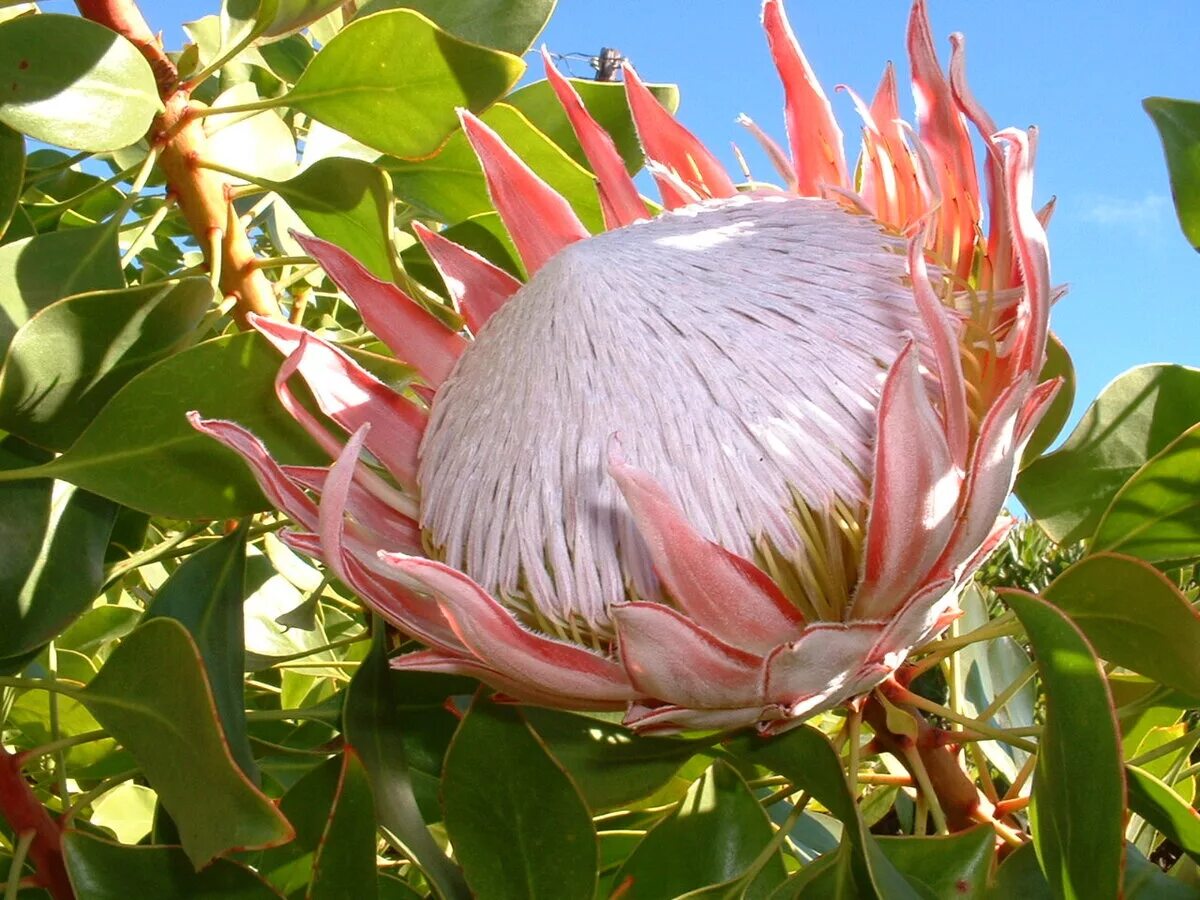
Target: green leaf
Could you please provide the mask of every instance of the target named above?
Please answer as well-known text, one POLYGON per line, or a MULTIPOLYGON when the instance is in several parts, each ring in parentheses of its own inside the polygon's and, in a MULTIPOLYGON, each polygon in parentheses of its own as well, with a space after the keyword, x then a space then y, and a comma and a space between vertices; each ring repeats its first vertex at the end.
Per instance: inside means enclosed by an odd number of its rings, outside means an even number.
POLYGON ((593 812, 619 808, 649 796, 669 782, 688 759, 708 745, 677 739, 640 736, 622 726, 590 717, 557 710, 530 707, 522 711, 530 726, 577 784, 593 812))
POLYGON ((223 731, 233 756, 247 777, 258 784, 259 778, 246 729, 243 675, 244 649, 243 601, 245 596, 246 544, 246 522, 241 527, 218 541, 189 555, 160 588, 146 614, 146 621, 162 616, 173 619, 185 627, 195 641, 204 664, 223 731))
POLYGON ((1045 598, 1069 616, 1102 658, 1140 673, 1185 692, 1200 695, 1200 617, 1171 581, 1147 564, 1131 558, 1105 553, 1084 558, 1062 573, 1045 592, 1045 598))
MULTIPOLYGON (((443 853, 430 835, 418 804, 414 783, 417 774, 410 762, 414 714, 405 705, 420 699, 412 688, 422 680, 405 676, 414 675, 391 670, 387 663, 386 632, 381 623, 375 630, 370 652, 356 672, 346 692, 343 728, 346 740, 359 756, 371 783, 379 824, 401 842, 430 881, 444 898, 467 898, 469 894, 461 872, 443 853)), ((429 709, 421 711, 420 725, 442 716, 453 719, 440 705, 452 690, 436 691, 427 702, 429 709)))
POLYGON ((388 175, 375 165, 358 160, 334 157, 320 160, 286 182, 259 182, 280 195, 314 235, 335 244, 351 254, 380 279, 391 282, 396 274, 391 240, 393 201, 388 175))
POLYGON ((1143 100, 1143 106, 1158 129, 1168 167, 1172 192, 1181 228, 1195 249, 1200 250, 1200 102, 1156 97, 1143 100))
POLYGON ((0 122, 0 239, 4 235, 16 209, 23 189, 23 182, 25 171, 25 147, 23 135, 0 122))
POLYGON ((1195 860, 1200 861, 1200 814, 1165 782, 1139 767, 1128 765, 1126 771, 1130 808, 1162 833, 1195 860))
MULTIPOLYGON (((741 776, 726 763, 717 761, 689 789, 685 798, 669 816, 652 828, 617 873, 613 881, 623 900, 652 900, 678 896, 711 885, 727 883, 746 872, 775 834, 768 818, 741 776)), ((754 898, 767 897, 786 877, 781 853, 776 852, 739 896, 754 898)))
POLYGON ((1123 844, 1124 789, 1117 724, 1103 672, 1083 635, 1061 611, 1031 594, 1009 589, 1000 594, 1017 615, 1028 636, 1039 667, 1045 696, 1046 720, 1041 738, 1033 784, 1030 816, 1034 843, 1039 861, 1055 896, 1062 900, 1116 898, 1120 893, 1123 844))
POLYGON ((44 308, 16 332, 0 375, 0 426, 42 446, 61 451, 71 444, 110 398, 137 373, 186 345, 214 298, 211 285, 207 278, 195 277, 177 281, 68 297, 44 308))
POLYGON ((727 745, 727 749, 740 759, 764 767, 789 779, 795 787, 806 791, 844 824, 843 843, 850 852, 837 854, 837 871, 830 870, 823 878, 844 884, 854 883, 858 893, 845 896, 872 897, 877 896, 891 900, 906 900, 919 897, 883 853, 864 825, 844 774, 839 756, 825 735, 810 726, 802 726, 768 741, 756 736, 741 737, 727 745))
POLYGON ((107 224, 35 235, 0 246, 0 350, 7 347, 17 329, 26 323, 34 313, 51 303, 73 294, 124 287, 116 230, 107 224))
POLYGON ((277 0, 275 15, 264 32, 264 36, 273 38, 287 35, 312 23, 344 4, 344 0, 281 0, 277 0))
POLYGON ((528 51, 545 26, 556 5, 556 0, 458 0, 450 4, 442 0, 372 0, 359 12, 360 16, 397 8, 409 8, 422 13, 444 30, 473 43, 506 51, 519 56, 528 51))
MULTIPOLYGON (((642 167, 644 156, 629 108, 624 88, 621 84, 571 79, 571 83, 591 115, 611 137, 631 174, 642 167)), ((505 102, 523 113, 532 124, 580 165, 590 170, 590 165, 567 116, 548 81, 541 80, 522 87, 505 98, 505 102)), ((652 84, 647 86, 662 106, 673 114, 679 107, 679 90, 675 84, 652 84)))
POLYGON ((420 158, 435 152, 458 125, 456 107, 479 111, 507 93, 525 68, 518 57, 470 44, 447 34, 417 12, 396 10, 356 19, 329 41, 311 61, 285 100, 287 104, 364 143, 401 158, 420 158))
POLYGON ((233 420, 257 434, 283 463, 317 463, 328 461, 279 404, 273 387, 281 356, 258 334, 248 332, 209 340, 165 359, 135 377, 105 406, 69 450, 39 471, 64 479, 148 513, 179 518, 232 518, 264 509, 268 506, 241 457, 191 428, 184 414, 193 408, 205 416, 233 420))
POLYGON ((1054 900, 1055 896, 1052 892, 1038 861, 1037 850, 1031 842, 1013 851, 998 868, 996 880, 988 896, 989 900, 1012 900, 1016 898, 1023 900, 1054 900))
POLYGON ((1195 886, 1190 886, 1165 873, 1159 866, 1148 860, 1131 844, 1126 844, 1125 869, 1123 888, 1123 900, 1196 900, 1200 893, 1195 886))
POLYGON ((1041 456, 1057 437, 1069 418, 1074 404, 1076 389, 1075 369, 1069 353, 1056 335, 1049 333, 1047 345, 1047 358, 1038 379, 1039 383, 1055 378, 1062 378, 1063 382, 1049 408, 1034 431, 1023 453, 1021 466, 1026 466, 1041 456))
POLYGON ((162 109, 153 72, 140 51, 121 35, 81 17, 54 14, 22 17, 0 25, 0 123, 47 143, 78 150, 98 152, 117 149, 136 142, 145 135, 155 114, 162 109))
POLYGON ((1059 544, 1081 540, 1092 534, 1121 486, 1144 464, 1200 419, 1200 370, 1171 365, 1152 365, 1135 368, 1117 377, 1099 395, 1061 448, 1029 465, 1017 481, 1017 495, 1045 531, 1059 544))
POLYGON ((965 831, 947 836, 923 837, 879 837, 878 844, 883 853, 901 873, 929 889, 931 896, 944 900, 981 900, 985 895, 995 855, 996 832, 990 825, 984 824, 965 831))
POLYGON ((1103 516, 1091 541, 1091 551, 1109 550, 1139 557, 1153 563, 1180 565, 1200 559, 1200 423, 1183 433, 1144 465, 1121 487, 1103 516))
POLYGON ((352 748, 347 747, 343 754, 337 787, 329 817, 316 849, 312 880, 306 895, 311 898, 340 897, 368 900, 377 896, 377 885, 375 855, 376 821, 371 789, 366 770, 352 748))
MULTIPOLYGON (((397 196, 432 218, 452 224, 493 209, 482 169, 464 134, 460 131, 454 134, 438 154, 431 159, 411 162, 399 159, 384 160, 382 164, 389 168, 397 196)), ((603 230, 603 220, 594 177, 543 134, 519 111, 505 103, 497 103, 481 117, 532 170, 567 199, 585 226, 594 232, 603 230)))
POLYGON ((68 831, 63 838, 63 853, 70 880, 77 896, 89 900, 127 900, 132 897, 183 900, 276 900, 281 897, 249 868, 228 860, 216 860, 198 873, 181 848, 166 846, 126 846, 98 838, 79 831, 68 831))
MULTIPOLYGON (((22 656, 46 644, 84 612, 100 592, 104 578, 104 556, 116 516, 115 504, 65 483, 43 479, 0 484, 0 622, 0 659, 22 656)), ((45 458, 43 454, 19 447, 11 438, 0 445, 0 467, 10 468, 45 458)))
POLYGON ((531 732, 514 708, 498 704, 477 695, 455 736, 446 759, 443 792, 446 829, 473 893, 484 898, 527 900, 592 897, 597 884, 597 842, 591 816, 577 788, 531 732))
POLYGON ((185 852, 196 868, 232 850, 277 845, 293 838, 292 828, 270 800, 249 782, 233 758, 223 736, 197 647, 184 627, 172 619, 158 618, 145 622, 115 648, 103 667, 78 696, 99 723, 132 754, 178 828, 185 852))

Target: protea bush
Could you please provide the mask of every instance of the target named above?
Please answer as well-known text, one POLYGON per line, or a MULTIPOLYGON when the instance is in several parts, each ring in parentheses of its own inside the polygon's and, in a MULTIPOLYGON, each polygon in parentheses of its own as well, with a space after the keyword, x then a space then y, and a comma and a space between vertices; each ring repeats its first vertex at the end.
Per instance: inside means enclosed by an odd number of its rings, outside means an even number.
MULTIPOLYGON (((761 4, 765 46, 784 90, 783 126, 738 119, 775 173, 731 172, 676 113, 674 86, 648 83, 624 60, 617 85, 566 78, 551 47, 539 53, 545 79, 518 85, 553 0, 227 1, 169 52, 131 0, 78 0, 79 16, 43 15, 21 3, 0 10, 0 568, 1 810, 8 897, 28 887, 57 897, 294 896, 497 898, 1188 896, 1200 877, 1195 802, 1200 623, 1196 610, 1199 382, 1195 370, 1161 364, 1133 370, 1108 386, 1059 449, 1046 453, 1072 410, 1074 370, 1049 321, 1064 288, 1050 274, 1049 216, 1033 184, 1038 131, 995 122, 968 86, 964 38, 953 35, 941 62, 924 0, 913 3, 904 33, 913 106, 890 63, 873 95, 843 89, 857 116, 840 124, 778 1, 761 4)), ((1197 105, 1155 98, 1146 107, 1161 128, 1184 232, 1195 232, 1197 105)))

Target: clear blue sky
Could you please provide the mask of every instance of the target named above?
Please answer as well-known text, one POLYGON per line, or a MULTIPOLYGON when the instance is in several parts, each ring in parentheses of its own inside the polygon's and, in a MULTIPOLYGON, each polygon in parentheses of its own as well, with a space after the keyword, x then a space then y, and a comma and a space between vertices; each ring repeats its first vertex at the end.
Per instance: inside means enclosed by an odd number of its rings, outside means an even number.
MULTIPOLYGON (((1157 136, 1139 101, 1152 94, 1200 98, 1199 39, 1195 0, 1082 0, 930 1, 933 28, 943 65, 948 61, 948 35, 955 30, 966 34, 972 89, 1001 126, 1039 124, 1042 133, 1036 187, 1041 201, 1057 194, 1058 208, 1050 230, 1054 279, 1071 284, 1071 291, 1055 310, 1052 324, 1074 355, 1079 378, 1078 412, 1113 376, 1134 365, 1155 360, 1200 365, 1197 334, 1200 255, 1191 250, 1177 228, 1157 136)), ((743 111, 782 141, 781 91, 767 54, 755 0, 562 0, 542 39, 553 51, 594 53, 602 45, 618 47, 648 80, 678 82, 682 91, 681 119, 733 167, 730 139, 742 145, 756 173, 769 174, 768 166, 733 119, 743 111)), ((902 0, 790 0, 788 13, 813 67, 828 90, 843 82, 870 96, 888 58, 906 73, 903 37, 908 5, 902 0)), ((142 5, 171 48, 182 44, 178 23, 216 10, 217 0, 144 0, 142 5)), ((851 156, 857 151, 857 122, 846 96, 834 96, 851 156)), ((576 64, 577 74, 587 77, 586 64, 576 64)))

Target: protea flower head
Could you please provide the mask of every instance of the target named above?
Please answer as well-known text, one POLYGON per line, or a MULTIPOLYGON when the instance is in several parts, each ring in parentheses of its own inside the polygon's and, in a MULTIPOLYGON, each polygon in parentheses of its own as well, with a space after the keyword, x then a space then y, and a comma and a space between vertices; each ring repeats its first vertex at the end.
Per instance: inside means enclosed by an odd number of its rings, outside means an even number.
POLYGON ((529 277, 525 284, 434 231, 415 227, 466 320, 459 333, 394 286, 377 281, 341 249, 311 238, 303 242, 375 331, 424 381, 410 392, 395 393, 322 338, 288 324, 258 318, 254 325, 286 356, 276 385, 279 398, 335 459, 327 469, 278 465, 254 436, 233 423, 193 418, 194 424, 244 455, 270 500, 297 523, 289 544, 322 559, 378 613, 429 648, 399 656, 399 668, 471 674, 518 701, 576 709, 626 709, 626 723, 643 730, 744 726, 774 732, 871 690, 956 617, 958 589, 1005 533, 1003 509, 1022 449, 1059 385, 1036 380, 1044 362, 1051 292, 1045 231, 1031 204, 1035 131, 998 130, 966 88, 962 39, 955 35, 948 79, 936 59, 923 1, 914 4, 908 31, 917 131, 901 121, 891 67, 870 104, 852 94, 863 122, 857 167, 847 166, 841 132, 776 0, 765 0, 762 21, 786 94, 787 153, 747 121, 781 174, 785 187, 737 186, 710 151, 658 104, 630 67, 624 73, 629 106, 666 211, 652 216, 610 139, 547 59, 547 76, 594 171, 607 231, 590 236, 566 201, 537 176, 481 121, 465 111, 461 122, 529 277), (290 379, 299 374, 329 421, 320 421, 294 398, 290 379), (982 137, 985 192, 980 191, 971 128, 982 137))

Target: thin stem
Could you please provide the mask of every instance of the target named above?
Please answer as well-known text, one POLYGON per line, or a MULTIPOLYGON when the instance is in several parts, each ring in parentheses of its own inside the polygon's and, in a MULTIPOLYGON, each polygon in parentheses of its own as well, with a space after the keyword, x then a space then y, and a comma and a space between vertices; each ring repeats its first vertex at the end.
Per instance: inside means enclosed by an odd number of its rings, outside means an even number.
POLYGON ((15 845, 9 869, 9 876, 5 886, 4 900, 17 900, 21 884, 20 874, 25 864, 25 860, 37 834, 36 830, 31 828, 21 832, 15 845))
MULTIPOLYGON (((137 174, 119 209, 112 215, 112 221, 119 224, 133 207, 147 183, 157 161, 160 150, 152 144, 143 160, 137 168, 137 174)), ((134 167, 130 167, 127 171, 132 171, 134 167)))
POLYGON ((83 685, 76 683, 79 687, 69 687, 61 680, 28 678, 12 676, 0 676, 0 688, 6 687, 18 690, 40 689, 70 697, 78 700, 83 685))
POLYGON ((988 720, 1007 704, 1035 675, 1037 671, 1037 663, 1031 663, 1011 684, 998 694, 988 706, 977 717, 982 720, 988 720))
POLYGON ((56 174, 92 157, 94 153, 85 151, 78 153, 58 162, 27 172, 22 187, 22 193, 30 187, 42 180, 56 174))
POLYGON ((97 798, 119 784, 138 776, 142 772, 137 767, 113 775, 104 779, 93 788, 76 796, 73 802, 64 812, 62 818, 62 828, 69 828, 78 813, 97 798))
POLYGON ((262 180, 254 176, 240 170, 225 166, 215 161, 207 159, 196 159, 193 164, 200 168, 223 174, 235 179, 248 182, 253 184, 257 184, 262 180))
POLYGON ((233 104, 217 107, 198 108, 193 113, 193 117, 200 118, 215 115, 235 114, 246 112, 257 112, 287 105, 288 95, 284 94, 278 97, 262 99, 241 104, 233 104))
POLYGON ((971 644, 1019 633, 1020 628, 1014 613, 1007 611, 990 622, 960 636, 946 638, 929 645, 929 650, 940 654, 960 649, 971 644))
POLYGON ((810 799, 808 793, 801 793, 795 804, 770 840, 746 869, 722 896, 727 900, 731 900, 742 896, 746 887, 771 860, 774 855, 787 839, 790 832, 800 820, 810 799))
POLYGON ((72 747, 104 739, 110 736, 108 732, 102 729, 98 729, 63 738, 34 747, 16 754, 22 766, 26 765, 39 757, 59 752, 72 747))
POLYGON ((168 195, 161 206, 156 210, 144 224, 139 232, 134 236, 120 262, 122 269, 131 264, 145 247, 149 245, 154 233, 174 208, 174 200, 168 195))
POLYGON ((846 724, 848 748, 848 777, 850 793, 853 797, 857 794, 859 775, 861 708, 857 707, 852 707, 849 712, 846 724))
POLYGON ((135 165, 118 172, 109 178, 95 183, 73 196, 60 201, 46 204, 34 204, 39 213, 45 213, 68 209, 80 202, 97 193, 127 180, 129 176, 138 170, 139 166, 135 165))
POLYGON ((313 265, 311 258, 306 256, 280 256, 276 257, 259 258, 256 262, 257 267, 261 269, 272 268, 280 268, 288 266, 313 265))
POLYGON ((1000 741, 1030 752, 1036 752, 1037 744, 1025 740, 1018 735, 1040 733, 1040 726, 1016 729, 997 729, 929 700, 903 688, 898 688, 894 692, 896 698, 914 707, 968 727, 983 736, 1000 741))
POLYGON ((1032 775, 1036 767, 1037 758, 1037 754, 1031 754, 1017 774, 1001 802, 1011 802, 1020 796, 1021 791, 1026 783, 1032 775))
POLYGON ((105 583, 106 587, 119 580, 132 571, 142 566, 155 562, 162 558, 170 551, 188 539, 207 529, 207 524, 199 524, 180 531, 155 546, 129 557, 125 560, 113 565, 109 570, 105 583))
POLYGON ((905 761, 919 789, 926 799, 929 811, 934 820, 935 827, 938 833, 948 833, 947 819, 923 761, 915 746, 909 746, 904 748, 905 761))
POLYGON ((293 708, 295 709, 247 710, 246 715, 247 721, 313 720, 336 723, 340 721, 341 715, 340 711, 336 710, 308 708, 293 708))
MULTIPOLYGON (((58 793, 63 807, 67 805, 70 794, 67 782, 65 756, 64 750, 60 748, 54 752, 55 764, 55 776, 58 783, 58 793)), ((55 742, 61 740, 61 734, 58 698, 57 693, 51 692, 48 697, 48 706, 50 735, 55 742)), ((48 668, 51 681, 57 681, 57 652, 55 644, 52 640, 48 645, 48 668)))
POLYGON ((1179 737, 1132 758, 1126 761, 1130 765, 1141 766, 1167 755, 1178 749, 1195 745, 1200 739, 1200 730, 1190 730, 1179 737))

